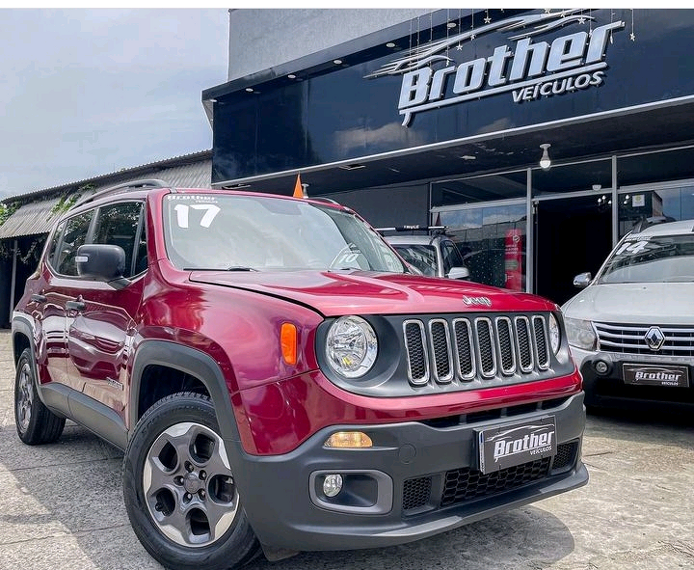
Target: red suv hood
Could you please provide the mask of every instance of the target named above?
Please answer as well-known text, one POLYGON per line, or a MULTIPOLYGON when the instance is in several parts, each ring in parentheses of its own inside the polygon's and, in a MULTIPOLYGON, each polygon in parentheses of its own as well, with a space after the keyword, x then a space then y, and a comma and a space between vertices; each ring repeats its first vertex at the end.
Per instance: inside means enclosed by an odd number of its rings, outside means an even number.
POLYGON ((193 271, 188 279, 193 282, 224 286, 266 294, 294 301, 314 308, 325 316, 332 316, 348 314, 382 314, 451 313, 469 311, 533 311, 554 310, 558 307, 553 303, 537 296, 505 290, 465 281, 428 278, 410 275, 353 271, 322 272, 318 271, 283 272, 243 272, 193 271))

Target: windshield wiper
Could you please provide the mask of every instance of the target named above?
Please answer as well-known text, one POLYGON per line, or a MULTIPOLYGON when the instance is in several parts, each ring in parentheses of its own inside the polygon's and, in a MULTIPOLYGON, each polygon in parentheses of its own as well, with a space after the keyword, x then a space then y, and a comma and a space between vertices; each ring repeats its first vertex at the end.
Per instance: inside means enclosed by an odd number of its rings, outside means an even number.
POLYGON ((186 271, 244 271, 255 272, 259 270, 251 267, 245 266, 230 266, 226 268, 195 267, 184 267, 183 270, 186 271))

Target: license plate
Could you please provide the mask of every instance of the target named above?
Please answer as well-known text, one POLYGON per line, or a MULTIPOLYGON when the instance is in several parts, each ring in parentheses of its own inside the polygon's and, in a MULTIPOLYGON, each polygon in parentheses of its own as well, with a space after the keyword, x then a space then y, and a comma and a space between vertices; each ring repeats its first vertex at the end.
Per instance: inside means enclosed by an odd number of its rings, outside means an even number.
POLYGON ((657 386, 668 387, 689 387, 689 368, 685 366, 634 365, 630 364, 623 364, 623 374, 625 383, 635 385, 657 386))
POLYGON ((478 440, 480 471, 486 474, 555 455, 557 446, 555 420, 554 416, 547 416, 534 421, 520 424, 511 424, 478 431, 478 440))

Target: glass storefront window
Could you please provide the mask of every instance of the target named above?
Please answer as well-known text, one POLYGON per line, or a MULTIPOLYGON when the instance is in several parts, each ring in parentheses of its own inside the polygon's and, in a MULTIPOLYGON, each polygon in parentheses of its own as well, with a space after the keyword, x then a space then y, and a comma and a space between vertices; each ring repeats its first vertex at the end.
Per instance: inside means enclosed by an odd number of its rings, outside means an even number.
POLYGON ((532 193, 534 197, 569 193, 583 191, 609 191, 612 185, 612 166, 610 158, 596 161, 565 165, 553 165, 548 170, 532 169, 532 193))
POLYGON ((617 166, 618 186, 622 188, 632 185, 689 179, 694 176, 694 147, 689 147, 643 154, 621 157, 617 157, 617 166))
POLYGON ((527 175, 525 170, 517 172, 511 172, 501 175, 492 175, 439 181, 432 183, 432 206, 435 207, 462 204, 468 204, 498 200, 506 200, 513 198, 525 197, 527 193, 527 175))
POLYGON ((670 220, 679 220, 694 219, 694 181, 688 180, 679 185, 651 190, 638 188, 620 191, 619 198, 619 238, 631 230, 638 221, 654 217, 663 217, 670 220))
POLYGON ((447 226, 447 232, 458 246, 470 271, 470 280, 478 282, 520 291, 525 290, 526 274, 526 210, 525 201, 516 204, 504 205, 488 205, 472 208, 447 209, 433 213, 436 223, 447 226))

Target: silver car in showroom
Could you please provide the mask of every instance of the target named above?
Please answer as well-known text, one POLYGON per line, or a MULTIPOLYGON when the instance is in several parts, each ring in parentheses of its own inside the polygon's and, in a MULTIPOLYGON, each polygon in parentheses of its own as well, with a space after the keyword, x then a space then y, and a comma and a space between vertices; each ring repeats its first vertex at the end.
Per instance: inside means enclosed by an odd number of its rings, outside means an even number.
POLYGON ((620 241, 594 277, 589 272, 577 275, 573 284, 583 290, 562 306, 571 352, 584 378, 587 408, 624 407, 632 409, 650 409, 656 402, 671 408, 694 408, 694 386, 691 379, 694 369, 694 219, 635 228, 620 241))

